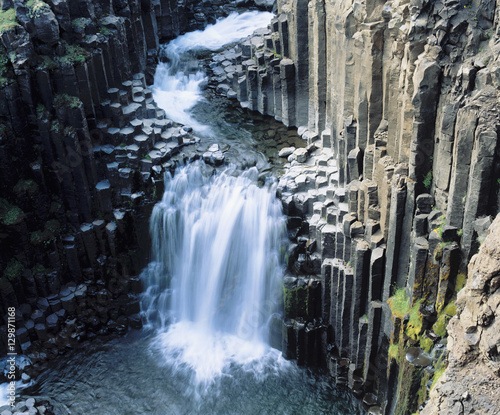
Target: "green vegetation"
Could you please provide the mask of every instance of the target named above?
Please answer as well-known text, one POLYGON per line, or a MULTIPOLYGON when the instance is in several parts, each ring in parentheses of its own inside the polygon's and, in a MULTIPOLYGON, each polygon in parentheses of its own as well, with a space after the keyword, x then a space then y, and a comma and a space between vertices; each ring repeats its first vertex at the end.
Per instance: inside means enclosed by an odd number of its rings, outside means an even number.
POLYGON ((432 384, 430 388, 432 390, 435 385, 444 372, 446 368, 444 364, 445 363, 441 363, 434 373, 433 380, 432 384))
POLYGON ((272 54, 273 52, 274 58, 281 59, 282 59, 282 55, 277 53, 275 50, 271 50, 272 54))
POLYGON ((466 283, 467 275, 463 273, 458 273, 456 280, 455 288, 455 292, 457 292, 457 293, 464 287, 466 283))
POLYGON ((50 131, 53 132, 60 132, 62 129, 62 125, 60 124, 58 120, 54 120, 51 125, 50 131))
POLYGON ((40 69, 47 70, 55 69, 57 66, 57 65, 51 57, 47 56, 41 56, 42 61, 40 65, 39 64, 40 69))
POLYGON ((429 353, 432 349, 434 345, 434 342, 428 337, 425 334, 421 336, 420 341, 420 348, 426 352, 427 353, 429 353))
POLYGON ((388 353, 389 359, 392 359, 398 361, 399 353, 399 348, 398 344, 391 344, 389 347, 388 353))
POLYGON ((410 307, 409 300, 406 295, 406 288, 400 288, 396 290, 393 296, 388 299, 388 303, 394 315, 401 319, 403 319, 406 314, 410 311, 410 307))
POLYGON ((307 316, 308 312, 308 304, 307 287, 285 288, 287 287, 283 286, 284 309, 286 317, 303 317, 307 316))
POLYGON ((27 15, 30 19, 34 19, 37 18, 50 11, 50 7, 44 2, 41 0, 30 0, 25 4, 28 9, 27 15))
POLYGON ((87 18, 81 17, 73 20, 72 21, 72 25, 73 29, 85 29, 91 21, 87 18))
POLYGON ((102 35, 107 36, 109 36, 111 34, 111 30, 107 27, 103 25, 99 26, 99 31, 102 35))
POLYGON ((431 376, 426 370, 421 378, 420 387, 417 393, 417 404, 418 406, 422 405, 426 402, 427 398, 427 384, 431 376))
POLYGON ((445 308, 443 312, 447 315, 451 317, 455 316, 457 312, 457 308, 455 302, 450 302, 445 308))
POLYGON ((8 83, 8 78, 6 77, 7 69, 8 62, 9 62, 7 57, 3 52, 5 51, 0 51, 0 87, 6 86, 8 83))
POLYGON ((15 8, 11 8, 7 10, 0 10, 0 33, 3 33, 10 30, 19 25, 16 19, 15 8))
POLYGON ((420 335, 422 331, 423 321, 423 317, 419 311, 420 306, 423 300, 420 298, 410 310, 410 318, 407 324, 406 331, 407 336, 414 340, 418 340, 420 335))
POLYGON ((81 103, 80 99, 77 97, 66 94, 59 94, 54 97, 54 104, 56 107, 60 107, 69 106, 69 107, 74 109, 78 108, 81 103))
MULTIPOLYGON (((452 242, 440 242, 437 246, 434 253, 434 259, 439 262, 442 258, 444 247, 452 244, 452 242)), ((442 229, 439 231, 438 232, 439 228, 438 228, 437 232, 442 234, 442 229)))
POLYGON ((444 227, 446 224, 446 219, 443 215, 441 222, 441 223, 438 227, 433 230, 438 234, 440 238, 442 238, 442 234, 444 227))
POLYGON ((15 186, 14 187, 14 193, 19 196, 25 194, 29 196, 33 196, 38 190, 38 185, 33 180, 29 179, 30 180, 19 180, 15 186))
POLYGON ((76 44, 69 44, 63 41, 62 44, 64 45, 66 53, 64 56, 55 58, 60 64, 65 65, 83 64, 90 55, 90 53, 86 50, 80 46, 76 44))
POLYGON ((42 245, 46 247, 50 246, 54 242, 56 241, 56 235, 60 234, 61 225, 57 220, 53 219, 46 222, 43 230, 36 231, 31 233, 30 238, 30 243, 34 246, 38 246, 42 245))
POLYGON ((431 188, 433 176, 432 174, 432 170, 430 170, 426 175, 423 180, 423 184, 426 189, 428 190, 431 188))
POLYGON ((21 222, 24 217, 23 211, 18 207, 8 202, 7 200, 0 198, 0 221, 3 225, 8 226, 15 225, 21 222))
POLYGON ((33 275, 40 274, 47 274, 48 272, 48 270, 42 265, 38 263, 31 269, 31 271, 33 275))
POLYGON ((448 316, 444 313, 442 313, 434 324, 432 328, 435 333, 439 336, 441 337, 445 337, 447 333, 446 328, 449 320, 449 316, 448 316))
POLYGON ((20 278, 21 277, 24 270, 24 266, 17 260, 15 259, 11 259, 11 260, 6 267, 4 271, 3 276, 9 280, 9 281, 13 281, 20 278))

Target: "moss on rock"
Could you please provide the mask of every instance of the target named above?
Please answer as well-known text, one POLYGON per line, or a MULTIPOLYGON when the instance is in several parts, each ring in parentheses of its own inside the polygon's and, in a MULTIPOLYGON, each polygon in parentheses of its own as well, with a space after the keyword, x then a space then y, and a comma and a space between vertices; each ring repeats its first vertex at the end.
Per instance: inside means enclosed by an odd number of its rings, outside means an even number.
POLYGON ((4 10, 0 10, 0 33, 3 33, 12 29, 19 25, 16 18, 15 9, 13 8, 9 8, 11 9, 4 10))
POLYGON ((10 226, 18 224, 23 220, 24 214, 22 210, 18 207, 8 202, 7 200, 0 198, 0 221, 3 225, 10 226))
POLYGON ((405 288, 397 289, 393 296, 388 299, 387 301, 390 307, 393 314, 402 320, 406 314, 410 311, 410 305, 408 297, 406 296, 406 292, 405 288))

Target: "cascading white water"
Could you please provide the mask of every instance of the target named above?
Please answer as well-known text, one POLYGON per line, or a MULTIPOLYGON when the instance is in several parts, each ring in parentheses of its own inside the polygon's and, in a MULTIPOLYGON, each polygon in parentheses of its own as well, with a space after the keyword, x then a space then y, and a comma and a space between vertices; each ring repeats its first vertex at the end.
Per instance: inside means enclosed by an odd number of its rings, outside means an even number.
POLYGON ((201 161, 179 169, 174 176, 166 175, 163 199, 154 208, 151 219, 151 233, 153 241, 153 261, 143 275, 147 289, 143 296, 142 304, 149 326, 159 330, 157 345, 168 362, 174 365, 188 365, 194 370, 196 382, 207 382, 217 376, 231 363, 247 364, 261 359, 272 351, 266 344, 269 318, 276 308, 282 264, 279 257, 285 234, 284 218, 279 201, 275 198, 275 185, 257 186, 258 170, 253 168, 240 174, 231 169, 213 175, 201 161))
POLYGON ((201 31, 194 31, 178 37, 166 45, 163 50, 168 62, 163 62, 158 65, 155 76, 153 88, 154 99, 160 107, 166 111, 168 117, 179 123, 191 126, 198 132, 208 133, 208 127, 199 123, 190 115, 189 110, 202 98, 200 86, 206 81, 206 74, 198 68, 197 60, 187 59, 187 55, 204 50, 215 51, 225 46, 251 34, 257 29, 267 26, 273 16, 273 13, 252 11, 240 14, 234 13, 201 31))
MULTIPOLYGON (((234 363, 258 375, 283 362, 278 351, 270 348, 266 342, 270 316, 276 309, 282 265, 279 259, 280 247, 284 240, 284 219, 279 201, 275 198, 275 185, 257 186, 258 171, 255 167, 242 173, 233 168, 214 174, 210 168, 200 162, 178 169, 175 176, 166 175, 164 199, 154 207, 151 219, 151 233, 153 241, 153 260, 142 276, 147 288, 142 298, 142 307, 149 327, 157 331, 154 347, 168 366, 192 375, 194 386, 207 386, 234 363)), ((155 100, 175 122, 187 124, 206 137, 212 135, 207 126, 196 122, 188 110, 201 99, 201 85, 207 77, 198 67, 195 54, 201 50, 216 50, 252 33, 270 22, 272 13, 248 12, 239 15, 235 13, 202 31, 188 33, 173 40, 163 49, 168 61, 158 66, 153 87, 155 100)))

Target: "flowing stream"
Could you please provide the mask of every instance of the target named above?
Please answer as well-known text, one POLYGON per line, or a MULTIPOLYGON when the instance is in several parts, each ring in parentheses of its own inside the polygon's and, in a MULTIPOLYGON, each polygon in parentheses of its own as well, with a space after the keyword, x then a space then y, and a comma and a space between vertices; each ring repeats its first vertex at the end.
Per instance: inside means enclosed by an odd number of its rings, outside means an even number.
MULTIPOLYGON (((328 378, 299 367, 282 357, 281 352, 268 345, 270 319, 280 313, 281 276, 284 270, 282 255, 286 248, 286 228, 280 202, 275 198, 276 182, 271 177, 262 182, 257 166, 244 169, 231 165, 216 170, 199 161, 176 169, 174 176, 166 173, 164 195, 154 208, 150 222, 152 245, 152 261, 141 274, 145 287, 141 302, 146 324, 143 330, 112 341, 95 341, 84 351, 76 351, 55 362, 38 380, 36 392, 50 396, 65 404, 75 414, 170 414, 175 415, 218 414, 357 414, 356 405, 349 396, 335 387, 328 378)), ((201 88, 207 77, 195 62, 195 49, 216 50, 268 24, 272 14, 252 12, 231 16, 202 32, 189 33, 174 40, 165 48, 169 62, 159 64, 153 88, 155 99, 174 121, 190 125, 208 143, 227 140, 218 129, 197 120, 191 109, 203 100, 201 88)), ((265 158, 250 138, 234 144, 244 154, 255 154, 258 160, 265 158)))

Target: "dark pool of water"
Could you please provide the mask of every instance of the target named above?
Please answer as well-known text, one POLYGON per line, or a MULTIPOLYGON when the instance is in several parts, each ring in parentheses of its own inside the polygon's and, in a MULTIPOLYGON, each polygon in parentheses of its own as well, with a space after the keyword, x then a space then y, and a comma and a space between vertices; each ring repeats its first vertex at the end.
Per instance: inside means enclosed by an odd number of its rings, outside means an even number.
POLYGON ((24 392, 29 395, 47 395, 66 406, 75 415, 93 414, 106 415, 135 415, 139 414, 184 415, 236 414, 243 415, 285 414, 289 415, 346 414, 357 414, 356 405, 348 392, 336 389, 330 378, 299 367, 292 363, 277 359, 266 368, 254 371, 234 365, 212 383, 201 389, 193 387, 190 383, 191 376, 188 369, 181 370, 162 364, 161 357, 150 350, 153 336, 136 331, 108 343, 99 341, 58 359, 39 377, 37 385, 24 392))

